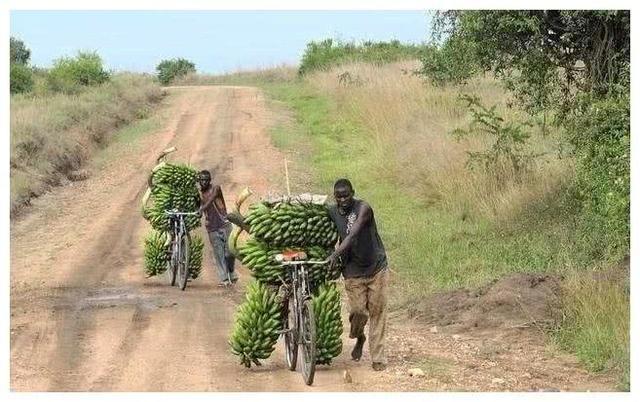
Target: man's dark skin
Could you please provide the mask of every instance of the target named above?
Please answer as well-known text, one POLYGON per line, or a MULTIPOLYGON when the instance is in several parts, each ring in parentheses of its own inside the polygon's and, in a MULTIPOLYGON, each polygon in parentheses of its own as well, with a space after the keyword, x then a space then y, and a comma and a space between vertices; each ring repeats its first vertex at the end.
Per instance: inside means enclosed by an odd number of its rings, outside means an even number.
MULTIPOLYGON (((353 241, 371 219, 372 211, 370 207, 365 204, 361 212, 355 221, 349 233, 338 246, 334 252, 327 258, 332 268, 337 262, 339 257, 352 246, 353 241)), ((351 190, 348 186, 339 186, 334 189, 334 196, 340 215, 347 215, 353 207, 354 203, 354 198, 355 192, 351 190)), ((351 354, 353 360, 358 361, 361 357, 364 344, 366 340, 366 336, 362 335, 357 338, 356 344, 351 354)))
MULTIPOLYGON (((223 203, 222 199, 219 194, 215 194, 212 198, 200 206, 199 211, 200 214, 210 206, 213 201, 220 212, 221 211, 225 210, 225 206, 223 203)), ((211 182, 210 178, 201 177, 197 179, 201 191, 204 192, 209 190, 211 186, 211 182)))

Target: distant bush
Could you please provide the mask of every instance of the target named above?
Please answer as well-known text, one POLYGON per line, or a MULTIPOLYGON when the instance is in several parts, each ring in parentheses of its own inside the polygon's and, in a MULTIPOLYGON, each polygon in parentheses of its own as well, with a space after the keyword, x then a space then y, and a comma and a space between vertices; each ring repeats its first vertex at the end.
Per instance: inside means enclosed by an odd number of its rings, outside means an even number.
POLYGON ((195 64, 188 60, 181 58, 176 58, 174 59, 161 61, 156 68, 159 80, 162 85, 167 85, 174 81, 177 78, 185 76, 188 74, 196 72, 195 64))
POLYGON ((10 68, 10 93, 13 94, 29 92, 33 89, 34 82, 33 78, 33 74, 30 68, 23 64, 11 63, 10 68))
POLYGON ((75 58, 63 57, 54 61, 54 66, 49 72, 47 79, 50 89, 56 92, 73 93, 78 92, 82 87, 98 85, 109 81, 110 77, 110 73, 104 68, 102 60, 96 52, 79 52, 75 58))
POLYGON ((360 44, 352 42, 343 42, 331 39, 326 39, 318 42, 314 41, 307 44, 305 51, 302 58, 298 72, 301 76, 315 70, 325 69, 329 67, 347 62, 360 61, 375 63, 379 64, 408 59, 418 59, 424 49, 422 45, 404 44, 396 40, 388 42, 375 42, 367 41, 360 44))

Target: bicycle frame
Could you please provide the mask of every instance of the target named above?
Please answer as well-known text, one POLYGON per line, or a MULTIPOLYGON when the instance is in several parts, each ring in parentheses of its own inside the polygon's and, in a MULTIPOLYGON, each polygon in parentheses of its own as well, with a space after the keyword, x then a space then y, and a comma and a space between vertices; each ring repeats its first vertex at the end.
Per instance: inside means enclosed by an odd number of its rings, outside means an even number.
MULTIPOLYGON (((178 210, 164 211, 170 221, 171 233, 171 254, 170 265, 171 285, 175 285, 175 279, 180 262, 179 260, 184 253, 183 246, 183 238, 188 235, 184 216, 197 215, 199 214, 195 212, 178 212, 178 210)), ((187 275, 187 276, 180 286, 184 291, 188 277, 188 272, 182 272, 182 275, 187 275)), ((184 266, 182 270, 188 270, 188 266, 184 266)), ((184 260, 182 263, 187 264, 184 260)))
MULTIPOLYGON (((298 327, 302 314, 301 304, 307 299, 311 297, 311 291, 308 278, 307 265, 318 264, 326 264, 326 261, 284 261, 280 264, 291 271, 291 283, 292 291, 290 295, 293 299, 295 314, 295 321, 296 327, 298 327)), ((301 331, 297 331, 299 335, 301 331)))
MULTIPOLYGON (((325 261, 295 261, 295 258, 307 258, 303 252, 299 254, 279 255, 275 259, 287 270, 286 274, 290 279, 292 284, 288 287, 286 296, 288 308, 287 314, 284 318, 286 325, 283 331, 285 342, 287 364, 290 370, 296 370, 298 351, 302 349, 302 375, 307 385, 312 385, 315 372, 316 357, 316 342, 315 317, 311 303, 311 284, 308 277, 308 266, 312 264, 325 264, 325 261), (292 257, 293 261, 284 261, 282 259, 292 257)), ((283 285, 287 286, 284 280, 283 285)))

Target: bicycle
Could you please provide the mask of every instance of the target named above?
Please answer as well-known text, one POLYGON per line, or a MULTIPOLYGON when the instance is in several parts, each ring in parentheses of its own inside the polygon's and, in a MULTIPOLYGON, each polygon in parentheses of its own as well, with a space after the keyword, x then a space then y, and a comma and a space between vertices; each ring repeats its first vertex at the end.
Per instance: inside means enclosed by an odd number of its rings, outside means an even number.
POLYGON ((289 370, 295 371, 297 366, 298 354, 299 349, 302 349, 302 375, 307 385, 312 385, 314 378, 316 363, 316 336, 315 317, 311 300, 311 288, 308 276, 307 266, 313 264, 326 264, 328 261, 316 261, 306 260, 307 256, 304 252, 291 252, 276 255, 276 260, 287 269, 286 275, 291 279, 290 285, 282 281, 287 291, 287 310, 284 319, 284 327, 282 331, 285 345, 285 359, 289 370))
POLYGON ((189 250, 191 238, 186 226, 184 217, 193 215, 196 216, 200 214, 197 212, 180 212, 175 209, 170 211, 164 211, 170 221, 170 228, 171 238, 169 246, 171 255, 168 264, 168 270, 171 287, 176 284, 176 279, 178 279, 180 289, 184 291, 189 277, 189 250))

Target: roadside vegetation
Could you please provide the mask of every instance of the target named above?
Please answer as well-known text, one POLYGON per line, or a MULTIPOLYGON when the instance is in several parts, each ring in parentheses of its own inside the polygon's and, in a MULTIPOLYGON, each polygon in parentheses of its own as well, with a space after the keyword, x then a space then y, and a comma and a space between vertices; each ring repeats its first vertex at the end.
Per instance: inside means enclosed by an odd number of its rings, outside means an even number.
POLYGON ((393 265, 396 307, 415 303, 433 291, 479 285, 515 272, 542 272, 563 276, 564 319, 549 330, 550 338, 579 357, 592 370, 609 370, 620 375, 620 389, 629 389, 629 17, 627 12, 482 12, 470 11, 437 14, 434 42, 401 56, 372 60, 368 51, 376 45, 337 46, 331 40, 308 44, 299 69, 283 67, 255 72, 241 72, 219 76, 188 76, 183 82, 194 84, 240 84, 261 86, 277 105, 292 110, 291 120, 273 127, 274 143, 297 155, 298 172, 311 171, 313 176, 299 175, 298 189, 328 193, 336 177, 350 177, 358 195, 372 204, 393 265), (553 41, 576 40, 574 54, 562 57, 562 48, 553 41), (566 34, 540 40, 529 40, 553 31, 544 24, 552 24, 566 34))
POLYGON ((108 144, 116 130, 138 119, 145 117, 162 98, 162 92, 152 78, 133 74, 108 72, 104 67, 101 59, 96 52, 80 52, 74 57, 63 57, 55 61, 52 68, 46 69, 29 66, 30 52, 23 42, 11 37, 11 49, 10 160, 10 201, 12 216, 33 198, 65 180, 80 178, 75 172, 98 150, 108 144))
POLYGON ((158 81, 163 85, 167 85, 184 76, 196 73, 196 68, 194 63, 188 60, 181 58, 173 58, 175 59, 163 60, 158 64, 156 68, 158 81))

